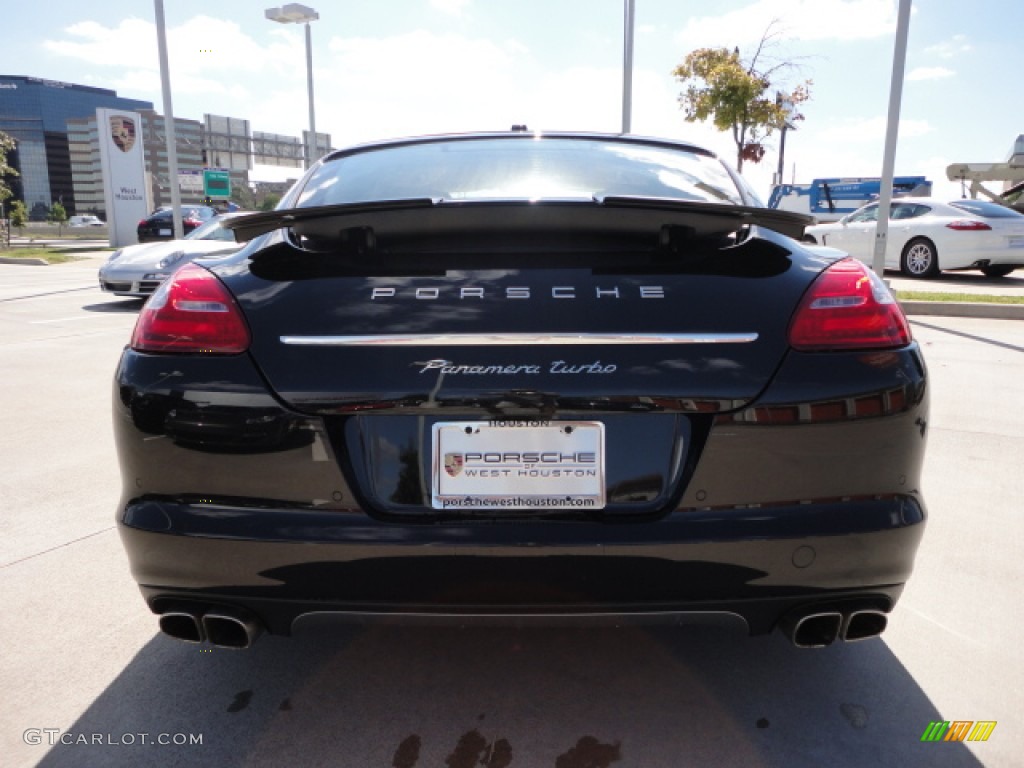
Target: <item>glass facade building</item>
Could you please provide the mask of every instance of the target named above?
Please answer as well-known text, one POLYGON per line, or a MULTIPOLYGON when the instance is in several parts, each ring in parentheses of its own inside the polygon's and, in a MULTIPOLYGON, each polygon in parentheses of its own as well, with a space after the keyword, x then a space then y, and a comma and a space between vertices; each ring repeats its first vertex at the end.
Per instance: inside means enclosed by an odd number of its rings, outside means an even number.
POLYGON ((154 109, 151 102, 119 97, 111 90, 31 77, 0 75, 0 130, 16 140, 17 148, 9 160, 20 175, 9 180, 16 198, 24 201, 33 219, 45 219, 52 202, 61 202, 70 216, 78 212, 72 176, 72 160, 68 139, 68 121, 78 118, 95 118, 95 110, 100 107, 136 111, 154 109))
MULTIPOLYGON (((118 97, 116 91, 31 77, 0 75, 0 130, 14 138, 18 145, 8 160, 20 175, 7 179, 16 199, 24 201, 33 220, 44 220, 54 202, 60 202, 69 214, 93 214, 107 219, 95 110, 101 107, 140 113, 141 121, 139 138, 143 143, 147 176, 148 205, 153 208, 171 204, 172 183, 169 171, 164 118, 155 111, 151 102, 118 97)), ((303 168, 304 139, 252 131, 248 119, 206 114, 202 122, 176 117, 174 125, 179 187, 182 202, 194 204, 203 201, 202 172, 205 167, 229 170, 232 188, 252 192, 248 176, 255 163, 303 168)), ((331 135, 317 132, 315 156, 330 152, 331 135)), ((303 133, 305 141, 312 141, 307 131, 303 133)))

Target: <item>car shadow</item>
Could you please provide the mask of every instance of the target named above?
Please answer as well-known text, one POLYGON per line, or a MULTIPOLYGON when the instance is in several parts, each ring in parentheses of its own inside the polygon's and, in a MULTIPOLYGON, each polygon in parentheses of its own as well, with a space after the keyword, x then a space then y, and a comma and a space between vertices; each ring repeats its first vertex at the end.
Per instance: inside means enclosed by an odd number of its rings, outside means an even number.
POLYGON ((362 627, 306 630, 289 639, 264 637, 249 651, 226 651, 154 637, 69 729, 38 765, 44 768, 63 766, 216 765, 221 767, 303 765, 430 767, 509 766, 565 768, 608 768, 618 762, 639 766, 817 766, 912 765, 981 766, 963 743, 922 743, 928 724, 942 719, 936 708, 881 638, 819 650, 797 650, 779 635, 753 638, 730 627, 539 629, 362 627), (80 739, 98 734, 105 743, 84 745, 80 739))
POLYGON ((142 307, 146 300, 142 298, 121 297, 102 303, 81 306, 83 311, 101 313, 137 313, 142 307))
POLYGON ((907 278, 898 271, 886 271, 886 277, 907 280, 909 285, 914 283, 940 285, 951 290, 956 289, 985 288, 1019 288, 1024 290, 1024 268, 1003 277, 989 277, 979 272, 968 271, 962 272, 943 272, 933 278, 919 279, 913 279, 907 278))

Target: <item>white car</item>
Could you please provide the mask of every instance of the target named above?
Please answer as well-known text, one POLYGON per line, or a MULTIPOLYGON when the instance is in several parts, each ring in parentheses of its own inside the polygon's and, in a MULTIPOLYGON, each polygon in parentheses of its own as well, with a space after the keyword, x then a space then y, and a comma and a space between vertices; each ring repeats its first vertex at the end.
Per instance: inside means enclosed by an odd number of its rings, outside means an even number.
POLYGON ((233 213, 221 215, 201 225, 182 239, 147 243, 129 246, 114 251, 106 263, 99 270, 100 287, 105 292, 123 296, 148 297, 168 277, 181 267, 197 258, 209 258, 229 255, 241 249, 245 243, 236 242, 232 231, 221 226, 221 222, 231 217, 244 214, 233 213))
POLYGON ((69 227, 102 227, 107 225, 105 223, 95 215, 78 215, 70 217, 68 221, 69 227))
MULTIPOLYGON (((1024 267, 1024 215, 1012 209, 986 201, 962 199, 945 202, 934 198, 902 197, 892 200, 887 241, 885 269, 899 270, 906 276, 915 278, 934 277, 942 270, 978 269, 990 277, 1004 277, 1019 267, 1024 267)), ((810 226, 805 229, 804 241, 838 248, 869 264, 873 263, 878 204, 872 202, 836 222, 810 226)))

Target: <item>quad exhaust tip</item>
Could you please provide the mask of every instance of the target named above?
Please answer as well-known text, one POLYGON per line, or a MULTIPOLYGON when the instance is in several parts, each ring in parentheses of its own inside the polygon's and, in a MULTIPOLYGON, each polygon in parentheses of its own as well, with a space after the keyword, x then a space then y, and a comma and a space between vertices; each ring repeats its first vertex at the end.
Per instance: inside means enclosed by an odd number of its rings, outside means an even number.
POLYGON ((853 611, 848 617, 844 626, 842 634, 843 640, 850 642, 873 638, 879 636, 887 626, 887 617, 884 612, 876 610, 853 611))
POLYGON ((164 634, 179 640, 190 643, 201 643, 205 639, 201 623, 195 615, 182 612, 168 612, 160 615, 159 620, 159 627, 164 634))
POLYGON ((250 647, 262 632, 262 627, 255 621, 225 614, 211 612, 203 615, 202 623, 207 639, 216 647, 231 649, 246 649, 250 647))
POLYGON ((837 640, 852 642, 878 637, 887 627, 887 613, 878 609, 864 609, 844 612, 839 610, 798 611, 785 616, 780 622, 780 628, 796 647, 805 648, 822 648, 830 645, 837 640))
POLYGON ((830 645, 839 637, 844 617, 838 612, 809 613, 796 620, 790 635, 792 641, 797 647, 806 648, 822 648, 830 645))
POLYGON ((201 643, 208 640, 215 647, 227 649, 248 649, 263 632, 263 627, 257 620, 220 609, 204 610, 202 606, 197 606, 194 612, 188 609, 168 611, 159 615, 159 627, 162 632, 172 638, 190 643, 201 643))

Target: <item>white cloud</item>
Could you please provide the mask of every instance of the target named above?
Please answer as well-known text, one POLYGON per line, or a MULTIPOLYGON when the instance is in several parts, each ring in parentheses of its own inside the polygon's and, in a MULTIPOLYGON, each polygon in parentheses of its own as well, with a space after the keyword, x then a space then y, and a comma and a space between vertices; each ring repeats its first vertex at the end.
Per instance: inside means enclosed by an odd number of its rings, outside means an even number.
MULTIPOLYGON (((267 25, 270 43, 262 45, 243 32, 237 22, 199 15, 167 29, 168 61, 175 116, 201 120, 204 113, 223 114, 250 119, 254 129, 296 135, 307 126, 304 35, 300 26, 267 25), (245 86, 258 81, 258 86, 245 86)), ((156 30, 153 22, 132 18, 109 28, 90 20, 67 27, 60 38, 45 40, 43 46, 47 52, 76 61, 102 75, 102 86, 115 89, 121 96, 152 101, 159 112, 163 109, 156 30)), ((320 88, 330 82, 331 71, 325 41, 314 41, 314 62, 321 77, 315 84, 320 88)))
POLYGON ((473 0, 430 0, 431 6, 441 12, 456 16, 462 15, 463 11, 471 5, 473 0))
MULTIPOLYGON (((421 31, 388 38, 333 39, 330 58, 322 67, 332 83, 332 99, 318 96, 318 125, 331 125, 336 146, 376 138, 440 131, 503 130, 516 123, 540 130, 574 130, 619 132, 622 126, 622 71, 617 65, 602 67, 575 67, 543 72, 531 50, 516 40, 497 41, 421 31)), ((708 127, 686 123, 676 101, 678 90, 670 74, 637 68, 633 75, 632 133, 692 140, 730 156, 735 153, 728 136, 708 127)), ((277 109, 286 109, 284 99, 296 102, 295 93, 265 93, 277 109)), ((326 79, 317 68, 317 83, 326 79)))
POLYGON ((954 76, 955 72, 945 67, 937 66, 939 67, 919 67, 915 68, 907 74, 905 79, 908 81, 922 81, 944 79, 954 76))
POLYGON ((71 39, 44 41, 43 47, 51 53, 97 65, 123 68, 127 65, 151 70, 158 67, 155 26, 151 23, 138 19, 126 19, 117 28, 107 28, 93 21, 82 22, 66 28, 65 32, 71 39))
POLYGON ((159 112, 160 111, 161 97, 161 85, 159 72, 151 69, 129 69, 121 72, 117 75, 103 81, 102 87, 115 89, 121 97, 126 95, 130 98, 136 98, 135 94, 148 94, 159 112))
MULTIPOLYGON (((335 147, 386 137, 445 131, 500 130, 521 122, 541 130, 567 129, 618 132, 621 127, 621 72, 616 62, 606 67, 574 67, 545 72, 536 53, 518 40, 477 38, 449 31, 419 31, 382 37, 330 37, 314 26, 314 76, 317 128, 331 134, 335 147)), ((200 16, 168 30, 175 115, 198 120, 207 112, 249 119, 254 130, 296 135, 307 127, 305 52, 301 26, 266 24, 260 45, 231 23, 200 16)), ((54 54, 96 64, 104 87, 114 87, 122 96, 150 99, 161 110, 155 26, 132 18, 112 28, 89 22, 69 28, 46 46, 54 54)), ((885 118, 865 120, 831 120, 801 127, 787 137, 787 179, 796 160, 798 181, 826 175, 879 175, 885 118)), ((715 151, 732 166, 736 151, 730 135, 708 125, 686 123, 677 102, 678 85, 667 71, 634 70, 632 133, 692 141, 715 151)), ((799 13, 813 10, 806 0, 773 0, 763 27, 746 16, 727 20, 729 31, 748 30, 757 37, 782 7, 799 13)), ((768 140, 768 153, 761 165, 746 164, 745 175, 765 197, 777 162, 777 135, 768 140)), ((903 120, 900 139, 924 135, 933 130, 925 120, 903 120)), ((869 11, 872 1, 818 0, 826 5, 869 11)), ((886 21, 875 13, 873 30, 886 21)), ((760 0, 747 8, 769 8, 760 0)), ((840 21, 827 24, 834 31, 840 21)))
MULTIPOLYGON (((226 81, 233 71, 259 72, 266 67, 266 63, 288 55, 284 48, 296 48, 295 57, 302 57, 300 35, 286 33, 280 37, 285 42, 262 49, 252 38, 243 33, 236 22, 198 15, 177 26, 167 28, 168 61, 175 90, 197 87, 198 92, 215 92, 221 90, 216 84, 226 81)), ((122 70, 128 65, 132 70, 159 72, 156 25, 151 22, 135 18, 122 21, 117 27, 107 27, 92 21, 81 22, 65 29, 66 39, 44 41, 43 46, 49 52, 90 64, 122 70)))
POLYGON ((950 59, 960 55, 968 53, 973 50, 973 46, 968 43, 965 35, 959 34, 954 36, 949 40, 925 48, 925 53, 937 56, 944 59, 950 59))
POLYGON ((750 4, 720 16, 708 16, 691 19, 677 37, 678 42, 689 48, 744 45, 757 42, 772 23, 777 20, 776 30, 780 35, 779 39, 822 40, 853 40, 874 38, 893 35, 896 25, 896 8, 892 0, 756 0, 750 4))
POLYGON ((955 161, 943 156, 933 156, 922 159, 920 167, 922 174, 927 176, 933 183, 932 195, 940 198, 955 199, 961 196, 962 189, 959 181, 950 181, 947 177, 946 168, 955 161))
POLYGON ((326 94, 325 83, 331 83, 331 97, 318 96, 318 111, 324 111, 325 123, 334 125, 336 143, 413 133, 458 130, 504 129, 514 123, 529 122, 523 111, 526 100, 523 86, 530 80, 534 65, 527 49, 515 41, 501 42, 468 38, 454 33, 440 34, 420 31, 384 38, 336 38, 330 42, 328 60, 317 67, 318 94, 326 94))

